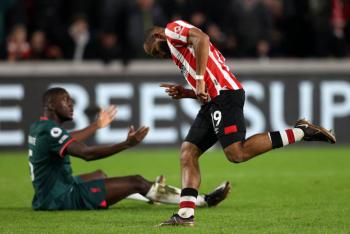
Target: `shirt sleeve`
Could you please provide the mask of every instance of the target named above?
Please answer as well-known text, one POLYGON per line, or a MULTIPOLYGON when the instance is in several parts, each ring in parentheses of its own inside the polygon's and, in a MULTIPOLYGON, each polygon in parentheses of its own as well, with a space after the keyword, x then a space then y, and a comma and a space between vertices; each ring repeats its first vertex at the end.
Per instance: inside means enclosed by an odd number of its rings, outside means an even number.
POLYGON ((176 47, 179 47, 184 46, 188 44, 189 30, 194 27, 194 26, 181 20, 177 20, 168 24, 166 27, 165 32, 167 39, 170 43, 176 47))
POLYGON ((71 135, 64 129, 59 126, 53 126, 49 129, 50 147, 51 151, 54 152, 63 158, 66 154, 66 150, 69 145, 73 142, 75 141, 75 139, 71 137, 71 135))

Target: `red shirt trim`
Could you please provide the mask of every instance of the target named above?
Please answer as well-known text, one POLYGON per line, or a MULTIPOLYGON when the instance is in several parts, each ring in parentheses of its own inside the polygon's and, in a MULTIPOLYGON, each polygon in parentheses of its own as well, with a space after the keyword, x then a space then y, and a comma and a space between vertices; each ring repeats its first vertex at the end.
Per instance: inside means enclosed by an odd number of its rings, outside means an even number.
POLYGON ((44 116, 42 116, 41 115, 40 120, 49 120, 48 117, 44 116))
POLYGON ((72 142, 76 141, 76 139, 74 138, 71 139, 65 143, 62 147, 59 152, 60 157, 64 158, 63 157, 66 155, 64 154, 66 149, 72 142))

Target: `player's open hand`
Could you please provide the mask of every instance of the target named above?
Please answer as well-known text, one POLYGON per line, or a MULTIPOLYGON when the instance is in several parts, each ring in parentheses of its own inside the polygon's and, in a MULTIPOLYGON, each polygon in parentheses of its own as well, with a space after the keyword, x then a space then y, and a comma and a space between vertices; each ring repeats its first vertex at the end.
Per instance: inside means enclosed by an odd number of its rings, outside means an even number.
POLYGON ((99 113, 98 119, 97 120, 97 124, 98 128, 103 128, 107 126, 115 119, 117 111, 117 109, 115 105, 111 105, 106 109, 101 109, 99 113))
POLYGON ((181 85, 168 84, 162 83, 164 84, 160 84, 160 88, 161 87, 165 88, 165 92, 173 99, 178 99, 185 98, 185 91, 186 89, 181 85))
POLYGON ((130 126, 129 129, 128 135, 126 140, 128 145, 132 147, 138 144, 145 138, 149 131, 149 127, 142 127, 137 130, 134 129, 134 126, 130 126))
POLYGON ((200 101, 205 103, 206 102, 208 101, 208 94, 206 90, 206 86, 204 80, 197 80, 196 85, 196 93, 197 97, 200 101))

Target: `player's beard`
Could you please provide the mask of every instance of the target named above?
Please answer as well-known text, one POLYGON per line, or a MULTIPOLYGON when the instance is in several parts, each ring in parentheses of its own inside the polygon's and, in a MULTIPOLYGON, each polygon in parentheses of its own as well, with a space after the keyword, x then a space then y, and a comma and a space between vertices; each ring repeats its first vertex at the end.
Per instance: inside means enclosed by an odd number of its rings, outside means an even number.
POLYGON ((59 118, 61 121, 62 122, 71 121, 73 120, 73 116, 70 113, 70 111, 66 111, 60 110, 56 112, 56 114, 59 118))
POLYGON ((73 120, 73 117, 66 115, 63 115, 59 116, 59 117, 62 122, 71 121, 73 120))

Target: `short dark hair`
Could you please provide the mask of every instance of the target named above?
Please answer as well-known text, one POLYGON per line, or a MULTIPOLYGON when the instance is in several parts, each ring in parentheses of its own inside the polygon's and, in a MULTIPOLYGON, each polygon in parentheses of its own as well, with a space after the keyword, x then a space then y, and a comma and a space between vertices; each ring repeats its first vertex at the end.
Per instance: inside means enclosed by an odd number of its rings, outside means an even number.
POLYGON ((150 40, 153 36, 153 34, 152 36, 153 32, 157 27, 158 26, 154 26, 150 28, 145 31, 144 37, 145 41, 144 39, 145 42, 150 40))
POLYGON ((51 88, 45 91, 45 93, 43 95, 43 105, 44 107, 48 105, 48 103, 58 95, 62 94, 63 93, 67 93, 67 92, 64 88, 58 87, 53 87, 55 88, 51 88))
POLYGON ((150 28, 145 31, 144 38, 144 42, 143 46, 145 51, 147 54, 151 54, 151 52, 149 46, 150 45, 152 45, 156 39, 153 34, 155 30, 159 28, 158 26, 154 26, 150 28))

